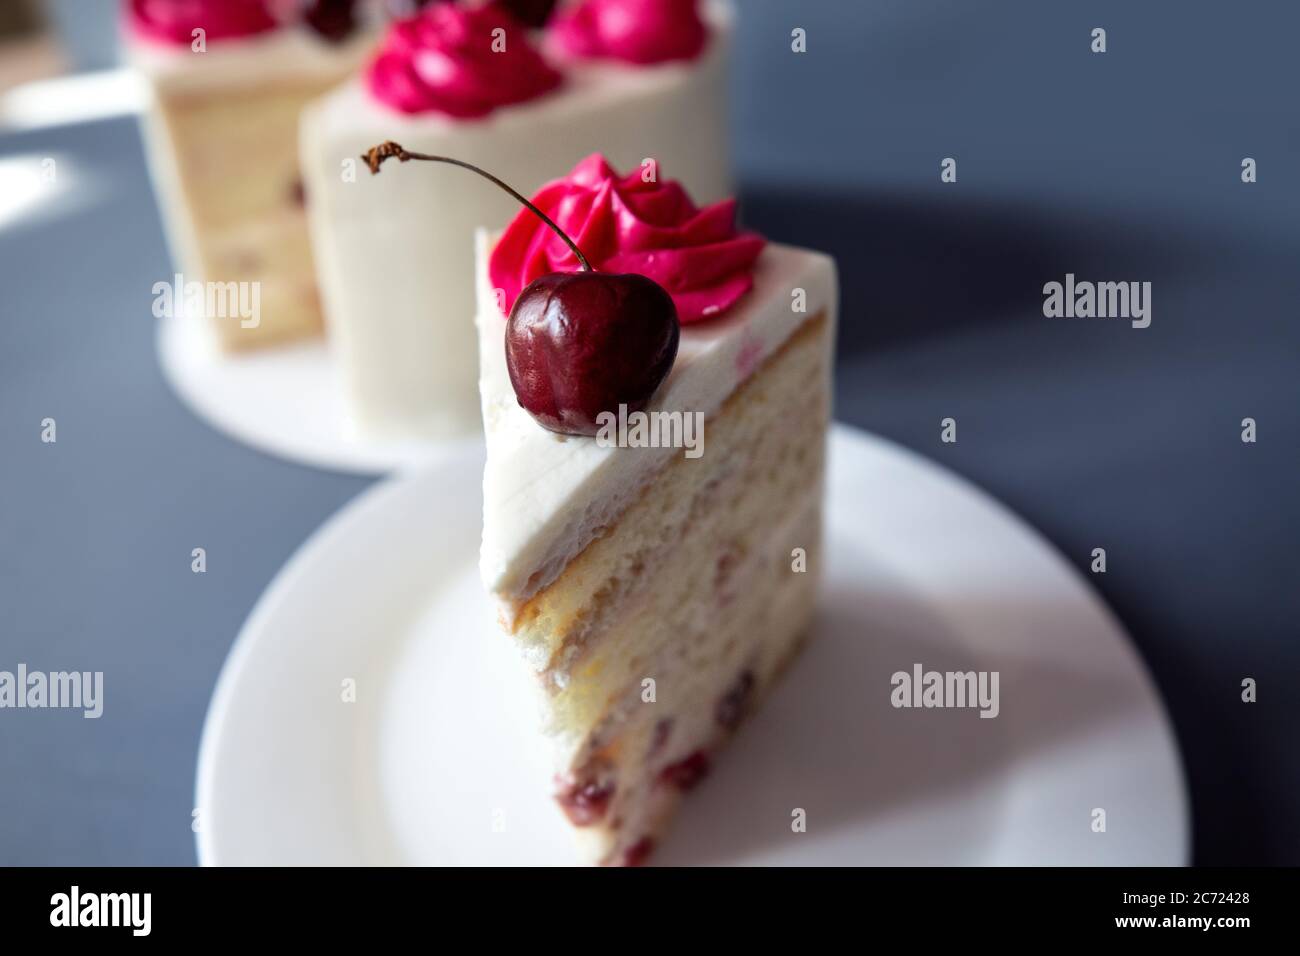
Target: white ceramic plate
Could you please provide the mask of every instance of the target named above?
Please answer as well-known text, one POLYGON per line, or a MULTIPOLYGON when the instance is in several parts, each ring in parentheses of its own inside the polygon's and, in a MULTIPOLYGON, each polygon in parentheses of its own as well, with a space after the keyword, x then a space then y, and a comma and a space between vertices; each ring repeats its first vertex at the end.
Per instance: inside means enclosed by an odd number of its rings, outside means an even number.
POLYGON ((235 355, 221 354, 203 320, 175 315, 158 321, 157 342, 160 363, 168 382, 196 416, 229 437, 271 455, 325 470, 375 475, 433 465, 443 460, 462 458, 482 442, 481 437, 441 442, 363 440, 355 436, 345 413, 338 371, 322 339, 235 355))
MULTIPOLYGON (((826 579, 816 635, 785 679, 690 797, 653 862, 668 864, 1176 864, 1187 863, 1187 803, 1174 739, 1154 686, 1120 626, 1083 580, 1038 535, 990 498, 936 465, 876 438, 837 425, 832 438, 826 579), (927 669, 998 671, 1000 714, 985 720, 974 710, 893 708, 891 676, 918 663, 927 669), (794 810, 806 811, 807 832, 792 831, 794 810)), ((275 579, 248 620, 221 675, 204 730, 198 773, 199 857, 204 864, 561 864, 572 862, 571 840, 537 764, 522 687, 526 669, 495 623, 477 581, 480 458, 472 454, 427 473, 396 479, 371 489, 315 533, 275 579), (355 702, 343 702, 344 681, 355 681, 355 702)))

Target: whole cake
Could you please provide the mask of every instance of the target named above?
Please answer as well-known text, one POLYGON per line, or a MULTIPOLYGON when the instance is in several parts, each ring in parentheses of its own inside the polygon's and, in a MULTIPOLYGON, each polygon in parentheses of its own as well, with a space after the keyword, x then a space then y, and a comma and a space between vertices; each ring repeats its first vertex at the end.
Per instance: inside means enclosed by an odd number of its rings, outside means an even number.
POLYGON ((835 262, 823 254, 769 243, 736 227, 733 201, 697 207, 679 183, 618 174, 602 156, 592 156, 533 196, 533 204, 570 238, 563 240, 531 210, 522 211, 494 243, 481 233, 478 254, 481 403, 487 443, 481 571, 505 627, 537 674, 547 735, 555 747, 556 798, 579 834, 585 860, 605 864, 639 864, 655 846, 680 796, 706 773, 712 756, 774 684, 808 632, 822 559, 821 518, 837 293, 835 262))
POLYGON ((221 346, 233 350, 253 348, 320 332, 321 315, 304 209, 304 193, 298 166, 298 122, 302 106, 355 71, 374 42, 374 30, 364 28, 353 4, 319 0, 298 4, 277 3, 273 0, 125 0, 123 53, 149 84, 152 102, 145 119, 146 144, 173 257, 186 282, 258 283, 257 319, 219 314, 209 316, 221 346))
POLYGON ((606 148, 614 161, 653 176, 659 163, 673 169, 702 199, 720 199, 730 191, 724 91, 731 18, 727 3, 684 0, 575 0, 569 3, 438 3, 392 25, 363 73, 312 105, 303 116, 302 163, 312 201, 309 211, 329 333, 341 367, 351 421, 360 435, 383 438, 444 437, 478 432, 477 361, 474 330, 473 235, 477 227, 500 227, 518 208, 507 196, 465 180, 453 170, 429 169, 421 177, 357 177, 358 155, 380 140, 395 139, 411 150, 454 156, 489 168, 525 193, 562 174, 586 153, 606 148))

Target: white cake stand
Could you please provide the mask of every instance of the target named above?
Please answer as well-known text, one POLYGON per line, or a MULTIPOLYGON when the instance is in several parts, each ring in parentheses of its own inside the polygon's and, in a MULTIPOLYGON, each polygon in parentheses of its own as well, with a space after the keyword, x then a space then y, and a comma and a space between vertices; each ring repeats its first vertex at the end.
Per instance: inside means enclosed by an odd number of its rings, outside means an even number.
POLYGON ((223 354, 218 348, 205 321, 184 315, 164 318, 158 321, 157 346, 162 371, 173 389, 196 416, 228 437, 275 457, 326 470, 365 475, 380 475, 427 466, 449 458, 459 458, 483 444, 480 436, 440 442, 370 440, 357 437, 344 408, 338 370, 322 339, 242 354, 223 354))

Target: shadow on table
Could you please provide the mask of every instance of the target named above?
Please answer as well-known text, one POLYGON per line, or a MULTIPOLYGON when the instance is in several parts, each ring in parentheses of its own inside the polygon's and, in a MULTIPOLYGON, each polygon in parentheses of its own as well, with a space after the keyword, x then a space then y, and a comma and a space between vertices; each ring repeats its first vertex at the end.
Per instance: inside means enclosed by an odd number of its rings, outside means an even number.
POLYGON ((849 195, 757 187, 743 193, 743 223, 775 240, 831 253, 838 260, 842 310, 838 349, 841 359, 861 351, 1017 316, 1041 316, 1043 284, 1071 273, 1095 280, 1153 280, 1174 270, 1185 270, 1206 253, 1188 246, 1173 223, 1163 226, 1149 215, 1122 220, 1019 201, 949 199, 921 193, 877 192, 849 195))

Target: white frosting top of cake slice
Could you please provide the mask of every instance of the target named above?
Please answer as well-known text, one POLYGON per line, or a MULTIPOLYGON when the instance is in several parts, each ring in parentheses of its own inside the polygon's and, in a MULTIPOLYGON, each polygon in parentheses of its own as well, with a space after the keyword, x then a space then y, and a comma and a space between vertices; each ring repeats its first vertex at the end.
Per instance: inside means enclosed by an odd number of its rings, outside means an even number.
MULTIPOLYGON (((503 613, 511 619, 514 607, 548 584, 608 524, 614 521, 672 456, 685 454, 682 448, 622 448, 598 444, 595 438, 559 435, 543 428, 518 404, 506 367, 504 344, 505 321, 486 272, 491 244, 485 231, 477 235, 478 328, 480 340, 480 388, 487 446, 481 572, 485 586, 501 600, 503 613)), ((675 365, 646 410, 713 413, 762 362, 780 348, 805 321, 825 309, 834 317, 838 293, 834 260, 825 254, 769 243, 757 262, 754 288, 722 317, 683 327, 675 365), (803 289, 802 312, 796 292, 803 289)), ((708 453, 707 425, 702 449, 708 453)))

